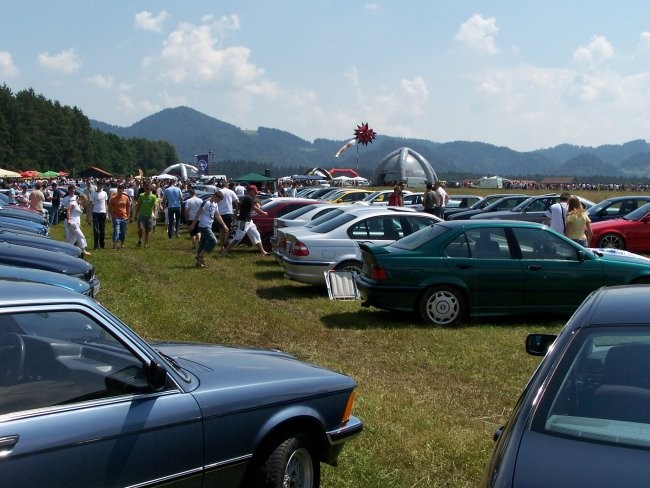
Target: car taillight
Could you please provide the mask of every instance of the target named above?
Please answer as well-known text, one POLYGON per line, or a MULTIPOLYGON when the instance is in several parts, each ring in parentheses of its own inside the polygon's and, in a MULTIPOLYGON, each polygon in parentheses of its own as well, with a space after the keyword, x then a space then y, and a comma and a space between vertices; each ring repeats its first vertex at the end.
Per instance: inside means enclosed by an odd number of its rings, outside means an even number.
POLYGON ((383 266, 377 265, 372 265, 370 271, 370 278, 376 280, 383 280, 387 279, 387 275, 386 270, 383 266))
POLYGON ((292 251, 292 254, 296 256, 307 256, 309 255, 309 251, 306 245, 300 241, 296 241, 294 244, 292 251))

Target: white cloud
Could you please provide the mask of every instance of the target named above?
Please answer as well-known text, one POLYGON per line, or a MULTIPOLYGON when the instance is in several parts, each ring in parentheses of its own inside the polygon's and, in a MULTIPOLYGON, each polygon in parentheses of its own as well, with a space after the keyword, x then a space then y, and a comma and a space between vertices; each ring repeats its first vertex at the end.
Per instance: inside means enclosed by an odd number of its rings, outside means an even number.
POLYGON ((378 3, 371 2, 367 2, 366 4, 365 2, 364 8, 369 11, 376 11, 380 8, 378 3))
POLYGON ((346 80, 347 80, 356 88, 360 86, 359 75, 358 70, 356 66, 352 66, 344 72, 344 76, 346 80))
POLYGON ((273 96, 277 91, 277 86, 264 78, 265 71, 249 61, 251 50, 244 46, 220 47, 223 43, 223 38, 227 33, 239 29, 239 21, 237 16, 230 16, 198 26, 188 23, 182 23, 165 40, 160 54, 157 58, 150 57, 143 60, 143 66, 156 68, 161 78, 174 84, 191 84, 196 86, 219 85, 226 88, 247 91, 260 94, 266 93, 273 96))
POLYGON ((4 51, 0 51, 0 77, 12 78, 15 77, 19 74, 19 71, 13 62, 11 53, 4 51))
POLYGON ((614 50, 610 42, 603 36, 593 36, 590 42, 587 46, 582 46, 574 51, 573 58, 577 63, 593 68, 601 64, 605 61, 611 58, 614 54, 614 50))
POLYGON ((475 14, 461 25, 456 34, 455 39, 474 49, 491 54, 496 54, 498 51, 495 41, 495 36, 499 30, 496 24, 496 20, 494 17, 490 18, 486 18, 479 14, 475 14))
POLYGON ((113 78, 110 76, 104 76, 98 74, 88 78, 87 77, 85 81, 99 88, 105 89, 109 89, 113 88, 114 82, 113 78))
POLYGON ((123 94, 119 94, 117 98, 120 111, 129 115, 141 117, 160 111, 163 107, 147 99, 139 100, 134 100, 133 97, 123 94))
POLYGON ((47 69, 67 74, 71 74, 79 70, 82 65, 81 61, 73 49, 68 49, 57 54, 51 55, 48 53, 42 53, 38 55, 38 61, 40 65, 47 69))
POLYGON ((151 12, 147 11, 143 11, 135 14, 135 28, 145 30, 161 33, 162 31, 164 22, 170 17, 168 13, 164 9, 155 17, 151 12))

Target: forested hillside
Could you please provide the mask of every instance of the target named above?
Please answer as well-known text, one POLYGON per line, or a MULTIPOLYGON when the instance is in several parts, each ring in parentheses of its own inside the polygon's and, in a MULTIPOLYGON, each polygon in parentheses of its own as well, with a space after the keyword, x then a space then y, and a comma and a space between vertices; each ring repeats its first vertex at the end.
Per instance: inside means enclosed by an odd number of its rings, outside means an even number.
POLYGON ((89 120, 77 107, 62 106, 59 102, 49 100, 30 89, 14 93, 4 84, 0 89, 0 168, 17 171, 26 170, 68 172, 72 175, 88 167, 95 166, 117 175, 137 174, 139 168, 148 173, 159 171, 163 167, 178 162, 178 156, 172 143, 161 140, 154 141, 144 137, 124 139, 113 134, 91 128, 89 120))

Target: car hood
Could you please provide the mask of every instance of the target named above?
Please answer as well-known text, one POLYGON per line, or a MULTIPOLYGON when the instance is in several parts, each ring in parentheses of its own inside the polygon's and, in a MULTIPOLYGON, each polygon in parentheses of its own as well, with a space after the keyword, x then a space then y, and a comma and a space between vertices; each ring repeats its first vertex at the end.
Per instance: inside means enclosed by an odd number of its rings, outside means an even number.
POLYGON ((61 252, 52 251, 26 246, 9 244, 5 242, 0 242, 0 264, 35 268, 75 275, 81 274, 88 275, 93 271, 93 266, 88 262, 76 257, 71 256, 61 252))
POLYGON ((650 266, 650 258, 624 250, 612 248, 589 248, 589 250, 593 252, 604 260, 609 261, 636 263, 646 264, 650 266))
POLYGON ((192 393, 203 408, 209 408, 212 415, 235 410, 239 408, 253 408, 261 405, 285 401, 300 397, 326 395, 343 390, 352 390, 357 384, 349 377, 297 359, 283 352, 258 349, 229 347, 209 344, 157 342, 152 346, 176 360, 179 365, 197 377, 201 385, 192 393), (219 401, 215 403, 213 395, 219 395, 219 401))

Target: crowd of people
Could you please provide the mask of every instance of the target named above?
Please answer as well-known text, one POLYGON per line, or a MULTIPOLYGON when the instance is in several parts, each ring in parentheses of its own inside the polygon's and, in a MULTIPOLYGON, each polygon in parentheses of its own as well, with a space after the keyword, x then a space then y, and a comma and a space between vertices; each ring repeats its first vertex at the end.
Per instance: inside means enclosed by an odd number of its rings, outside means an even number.
MULTIPOLYGON (((0 183, 0 187, 8 189, 10 197, 18 204, 42 213, 46 212, 44 205, 48 201, 48 215, 50 225, 57 225, 63 221, 65 240, 80 247, 86 256, 91 256, 90 245, 84 232, 83 219, 92 230, 92 246, 95 251, 111 246, 114 250, 124 249, 127 237, 127 222, 137 222, 137 236, 136 247, 148 248, 158 220, 164 220, 169 240, 180 237, 182 220, 187 224, 192 248, 196 250, 196 266, 205 267, 204 256, 220 244, 222 256, 227 256, 229 251, 247 236, 263 257, 270 254, 263 249, 260 235, 251 217, 252 213, 264 214, 257 197, 259 192, 255 185, 244 186, 238 183, 212 182, 200 185, 201 191, 212 196, 202 199, 197 196, 197 180, 155 180, 144 178, 110 179, 88 178, 78 180, 61 178, 49 180, 33 180, 30 185, 26 182, 0 183), (106 236, 106 222, 112 223, 112 235, 106 236)), ((297 184, 278 187, 272 194, 295 195, 297 184)))

